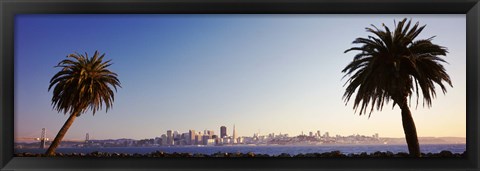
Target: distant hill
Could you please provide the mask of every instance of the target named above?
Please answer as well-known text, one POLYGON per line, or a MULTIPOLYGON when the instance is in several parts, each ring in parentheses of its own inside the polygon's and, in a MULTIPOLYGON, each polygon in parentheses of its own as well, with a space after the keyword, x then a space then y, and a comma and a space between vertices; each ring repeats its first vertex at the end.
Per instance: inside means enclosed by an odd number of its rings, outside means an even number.
MULTIPOLYGON (((462 137, 419 137, 419 143, 422 144, 465 144, 466 142, 466 138, 462 137)), ((405 138, 381 138, 382 140, 388 144, 406 144, 406 142, 405 138)))

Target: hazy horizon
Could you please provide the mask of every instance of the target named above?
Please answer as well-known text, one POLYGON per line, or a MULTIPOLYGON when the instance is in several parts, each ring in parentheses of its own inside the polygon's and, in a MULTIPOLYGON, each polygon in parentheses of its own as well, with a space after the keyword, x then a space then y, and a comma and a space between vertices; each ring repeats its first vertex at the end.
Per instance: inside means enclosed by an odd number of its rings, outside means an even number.
POLYGON ((411 109, 419 137, 466 137, 466 19, 464 14, 440 15, 280 15, 176 15, 172 14, 146 15, 60 15, 49 14, 35 15, 24 14, 15 16, 15 91, 14 110, 15 138, 40 136, 42 128, 47 128, 47 138, 53 139, 68 117, 52 109, 51 102, 52 92, 47 91, 50 79, 60 69, 53 67, 67 55, 75 52, 92 54, 96 50, 106 54, 105 59, 112 59, 113 65, 109 68, 118 74, 122 87, 116 92, 112 110, 101 110, 93 116, 90 111, 77 118, 66 134, 65 139, 83 139, 88 132, 91 139, 113 139, 126 138, 139 139, 159 137, 168 130, 175 130, 184 133, 191 129, 199 132, 208 129, 220 134, 220 126, 226 126, 229 136, 235 124, 237 136, 252 136, 255 132, 261 135, 286 133, 292 136, 316 131, 329 132, 330 136, 359 134, 370 136, 377 133, 382 137, 400 138, 404 136, 399 107, 392 108, 390 103, 381 111, 374 111, 369 119, 367 114, 360 116, 354 112, 352 102, 345 105, 342 96, 345 90, 342 69, 352 60, 355 53, 342 53, 354 45, 350 43, 356 38, 371 35, 364 30, 372 24, 380 28, 383 23, 393 29, 396 22, 406 17, 427 26, 418 38, 428 38, 434 36, 433 43, 447 47, 449 52, 444 59, 449 63, 444 65, 454 87, 448 87, 445 96, 439 90, 431 108, 423 107, 420 98, 418 109, 414 108, 416 97, 412 97, 411 109))

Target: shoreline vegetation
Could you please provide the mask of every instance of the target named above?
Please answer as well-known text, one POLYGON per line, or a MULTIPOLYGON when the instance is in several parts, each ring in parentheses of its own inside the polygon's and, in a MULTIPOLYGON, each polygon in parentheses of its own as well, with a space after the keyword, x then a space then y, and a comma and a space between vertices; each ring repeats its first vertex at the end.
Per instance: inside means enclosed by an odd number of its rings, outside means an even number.
MULTIPOLYGON (((368 153, 364 152, 357 154, 356 153, 344 154, 339 151, 334 151, 322 153, 309 153, 292 155, 287 153, 282 153, 278 155, 256 154, 252 152, 244 153, 236 152, 238 153, 231 153, 219 152, 211 154, 189 153, 166 153, 162 151, 157 151, 149 153, 143 154, 136 153, 132 154, 124 153, 111 153, 95 151, 90 153, 56 153, 52 156, 57 157, 74 157, 97 158, 180 158, 203 157, 222 158, 250 158, 254 157, 267 158, 271 157, 284 158, 300 158, 304 157, 327 158, 371 158, 394 157, 394 158, 411 157, 412 156, 405 152, 394 153, 389 151, 385 152, 376 151, 378 152, 368 153)), ((441 158, 465 158, 467 154, 465 150, 463 153, 454 153, 445 150, 438 153, 421 153, 421 157, 426 158, 432 157, 441 158)), ((13 155, 16 157, 46 157, 49 156, 45 154, 25 153, 18 153, 13 155)))

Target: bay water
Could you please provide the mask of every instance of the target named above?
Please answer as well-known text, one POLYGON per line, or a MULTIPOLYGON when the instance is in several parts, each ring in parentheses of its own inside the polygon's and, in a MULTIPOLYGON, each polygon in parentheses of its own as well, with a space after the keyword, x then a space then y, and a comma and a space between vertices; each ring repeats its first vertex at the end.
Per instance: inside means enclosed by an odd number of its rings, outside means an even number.
MULTIPOLYGON (((322 153, 334 151, 339 151, 344 154, 358 154, 364 152, 369 153, 373 153, 378 151, 383 152, 389 151, 395 153, 404 152, 408 152, 408 147, 405 145, 327 145, 305 146, 272 145, 252 146, 243 146, 237 145, 235 146, 172 146, 168 147, 164 146, 156 147, 105 147, 95 148, 91 147, 85 148, 59 148, 55 151, 58 153, 89 153, 97 151, 111 153, 144 154, 159 151, 167 153, 190 153, 211 154, 219 152, 224 153, 246 153, 251 152, 258 154, 278 155, 282 153, 286 153, 293 155, 311 153, 322 153)), ((422 153, 438 153, 445 150, 454 153, 463 153, 466 149, 466 144, 426 144, 420 146, 422 153)), ((31 153, 44 153, 47 149, 39 149, 35 148, 33 149, 15 149, 15 153, 22 153, 26 152, 31 153)))

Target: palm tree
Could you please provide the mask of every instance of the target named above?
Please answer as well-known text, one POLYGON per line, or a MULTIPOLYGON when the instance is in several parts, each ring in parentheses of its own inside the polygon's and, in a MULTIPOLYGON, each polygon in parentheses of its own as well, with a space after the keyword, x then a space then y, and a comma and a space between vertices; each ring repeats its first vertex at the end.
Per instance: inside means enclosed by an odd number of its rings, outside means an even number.
POLYGON ((358 38, 353 41, 353 44, 359 44, 362 46, 349 48, 344 53, 351 51, 361 51, 353 57, 355 58, 342 71, 346 76, 350 76, 344 86, 347 85, 343 98, 346 104, 356 91, 356 94, 353 107, 355 112, 359 109, 359 115, 366 114, 369 106, 369 117, 374 109, 381 111, 385 103, 392 101, 394 108, 396 104, 401 110, 402 122, 408 148, 411 156, 420 157, 420 150, 415 125, 410 110, 412 94, 416 93, 416 106, 418 107, 419 92, 423 97, 423 106, 431 107, 432 99, 436 97, 435 85, 439 85, 444 95, 446 92, 445 82, 452 86, 451 80, 441 63, 447 63, 439 56, 446 56, 447 48, 432 43, 433 38, 414 40, 426 26, 424 25, 420 27, 418 22, 411 28, 411 20, 404 19, 395 26, 395 30, 391 32, 388 27, 383 24, 385 30, 381 30, 372 25, 374 29, 366 27, 366 31, 375 34, 366 38, 358 38))
POLYGON ((95 51, 94 55, 89 58, 87 53, 84 55, 77 53, 68 55, 67 58, 74 58, 72 59, 65 59, 58 63, 55 67, 61 67, 62 69, 52 77, 48 91, 54 86, 52 100, 52 104, 54 109, 65 114, 69 113, 70 116, 58 133, 46 153, 49 156, 55 155, 55 150, 74 121, 76 117, 78 117, 89 109, 93 111, 93 115, 105 105, 107 113, 110 107, 112 107, 114 99, 114 93, 111 88, 117 90, 117 86, 120 87, 120 82, 117 78, 117 74, 108 70, 111 60, 103 61, 105 54, 100 56, 99 52, 95 51))

